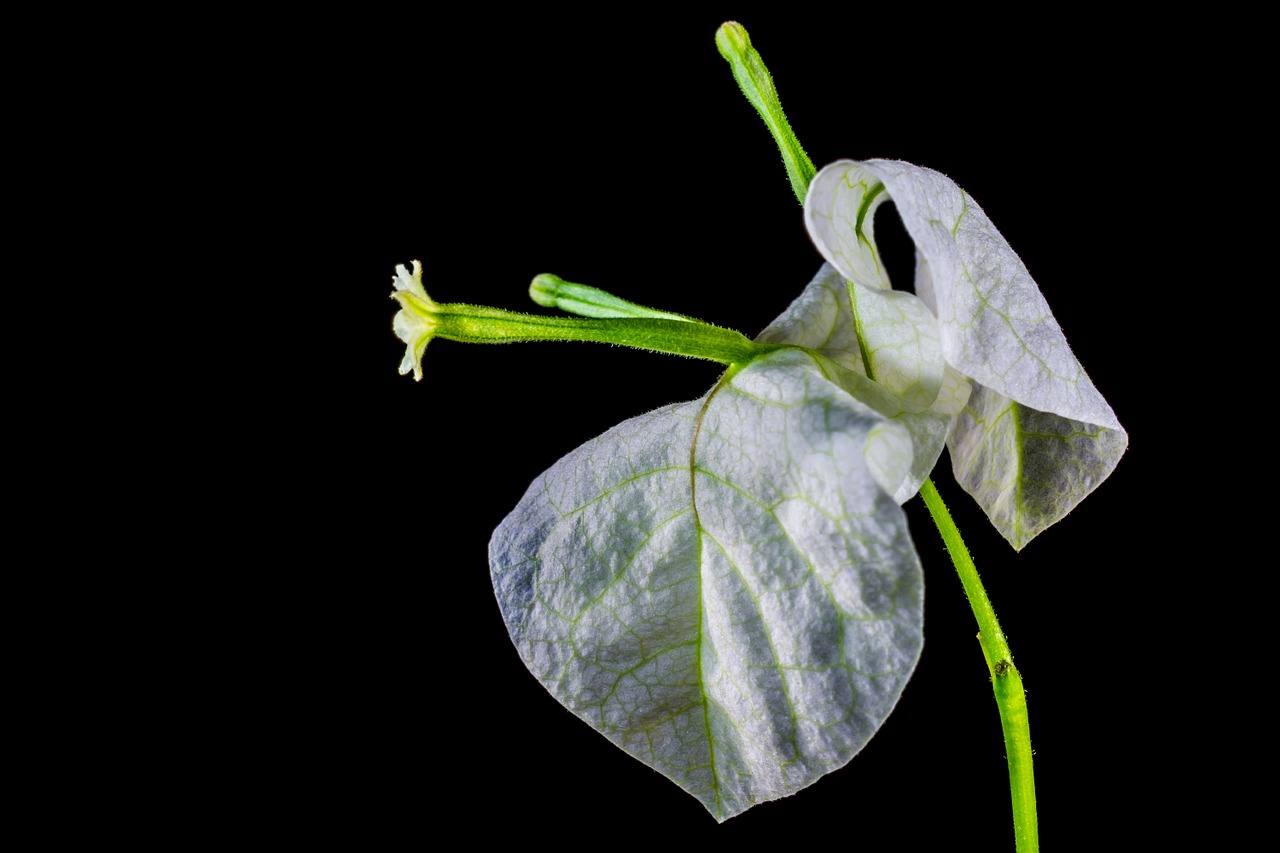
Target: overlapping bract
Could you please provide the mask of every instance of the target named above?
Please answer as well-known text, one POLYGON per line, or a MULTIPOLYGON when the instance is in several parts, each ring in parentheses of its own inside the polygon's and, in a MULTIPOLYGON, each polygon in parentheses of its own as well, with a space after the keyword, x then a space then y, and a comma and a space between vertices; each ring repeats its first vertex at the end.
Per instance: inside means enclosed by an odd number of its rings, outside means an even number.
POLYGON ((758 803, 793 793, 849 761, 895 707, 922 646, 922 575, 900 504, 915 494, 947 445, 957 477, 1016 549, 1065 514, 1112 472, 1128 437, 1079 365, 1026 269, 975 203, 944 175, 904 163, 839 161, 817 174, 806 197, 805 224, 827 262, 795 302, 756 339, 774 345, 733 368, 704 398, 630 419, 563 458, 538 479, 495 532, 490 545, 492 581, 506 625, 524 663, 557 699, 623 749, 674 780, 722 821, 758 803), (917 248, 915 294, 892 290, 874 243, 874 210, 891 197, 917 248))
POLYGON ((1023 263, 979 207, 962 189, 941 173, 899 161, 844 161, 826 166, 811 182, 805 202, 805 223, 818 249, 846 280, 870 367, 866 372, 910 406, 952 411, 960 395, 943 394, 940 404, 934 389, 955 388, 967 378, 974 387, 966 405, 960 407, 947 439, 956 479, 977 500, 1000 533, 1017 549, 1064 516, 1111 473, 1127 446, 1127 435, 1070 350, 1066 338, 1023 263), (917 251, 915 295, 891 290, 875 247, 872 225, 875 207, 891 197, 917 251))

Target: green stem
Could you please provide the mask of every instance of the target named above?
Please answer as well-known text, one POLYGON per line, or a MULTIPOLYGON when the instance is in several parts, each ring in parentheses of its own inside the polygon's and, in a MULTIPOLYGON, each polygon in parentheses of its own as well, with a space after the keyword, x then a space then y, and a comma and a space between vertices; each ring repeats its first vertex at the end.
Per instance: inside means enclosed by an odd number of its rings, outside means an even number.
POLYGON ((794 192, 802 205, 809 184, 816 173, 815 167, 793 132, 783 110, 771 76, 760 55, 752 46, 746 29, 736 22, 725 22, 716 33, 716 43, 721 54, 728 62, 744 96, 755 108, 767 126, 777 145, 794 192))
POLYGON ((1017 853, 1036 853, 1038 849, 1038 830, 1027 705, 1021 678, 990 601, 986 594, 975 565, 946 506, 931 480, 926 479, 920 491, 954 563, 980 629, 978 638, 989 669, 1003 730, 1008 764, 1017 853))
POLYGON ((727 365, 747 360, 762 351, 773 348, 750 341, 738 332, 709 325, 664 319, 615 318, 608 319, 545 317, 507 312, 480 306, 442 304, 433 318, 435 322, 434 337, 470 343, 506 343, 532 341, 577 341, 605 343, 720 362, 727 365))
POLYGON ((606 343, 709 360, 728 365, 741 364, 762 353, 778 349, 778 345, 755 342, 736 331, 630 303, 598 289, 570 283, 547 274, 536 277, 530 292, 541 305, 557 305, 591 315, 584 319, 532 315, 490 307, 458 303, 438 303, 427 294, 421 280, 422 266, 415 260, 412 271, 398 265, 392 296, 402 307, 393 320, 394 333, 408 345, 399 372, 413 371, 416 379, 422 378, 421 359, 429 341, 439 338, 469 343, 509 343, 531 341, 580 341, 606 343))
POLYGON ((430 319, 432 337, 471 343, 506 343, 532 341, 577 341, 606 343, 733 364, 773 347, 751 341, 739 332, 703 323, 666 319, 634 318, 567 318, 530 315, 482 306, 437 303, 422 313, 430 319))

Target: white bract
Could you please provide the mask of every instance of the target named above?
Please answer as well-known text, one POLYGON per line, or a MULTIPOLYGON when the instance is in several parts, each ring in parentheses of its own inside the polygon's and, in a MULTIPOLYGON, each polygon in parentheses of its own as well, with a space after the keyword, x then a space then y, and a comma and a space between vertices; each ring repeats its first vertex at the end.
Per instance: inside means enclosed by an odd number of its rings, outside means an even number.
MULTIPOLYGON (((843 161, 826 166, 811 182, 805 202, 805 223, 819 252, 846 278, 876 379, 917 406, 928 403, 934 387, 952 387, 952 380, 967 377, 974 385, 966 405, 960 408, 947 440, 956 479, 977 500, 1000 533, 1017 549, 1060 519, 1110 474, 1127 446, 1128 436, 1073 354, 1058 324, 1025 266, 974 201, 950 179, 934 171, 898 161, 843 161), (874 208, 890 196, 917 251, 915 290, 920 298, 890 290, 876 251, 871 225, 874 208), (920 309, 902 306, 926 304, 936 321, 936 333, 919 319, 920 309)), ((955 399, 932 403, 934 409, 953 411, 955 399)))
POLYGON ((911 458, 910 435, 825 377, 821 357, 796 348, 766 354, 728 376, 704 398, 631 419, 565 457, 537 480, 493 536, 490 549, 494 588, 512 639, 527 667, 558 700, 618 745, 695 795, 719 821, 761 802, 791 794, 844 764, 867 742, 892 710, 917 662, 922 644, 922 575, 903 511, 886 490, 907 476, 911 458))
MULTIPOLYGON (((1060 518, 1111 472, 1128 438, 1081 368, 1024 266, 973 201, 943 175, 905 163, 840 161, 819 172, 809 187, 804 220, 826 263, 801 296, 756 339, 773 345, 734 365, 704 398, 632 418, 566 456, 539 478, 495 532, 490 547, 492 580, 506 625, 525 664, 557 699, 616 744, 678 783, 721 821, 763 801, 791 794, 846 763, 884 723, 915 666, 922 646, 922 574, 900 504, 916 493, 948 445, 957 477, 1016 549, 1060 518), (877 251, 872 228, 875 208, 891 196, 917 248, 916 294, 892 290, 877 251)), ((406 312, 407 371, 431 333, 406 312)), ((407 275, 400 300, 408 312, 419 289, 407 275)))

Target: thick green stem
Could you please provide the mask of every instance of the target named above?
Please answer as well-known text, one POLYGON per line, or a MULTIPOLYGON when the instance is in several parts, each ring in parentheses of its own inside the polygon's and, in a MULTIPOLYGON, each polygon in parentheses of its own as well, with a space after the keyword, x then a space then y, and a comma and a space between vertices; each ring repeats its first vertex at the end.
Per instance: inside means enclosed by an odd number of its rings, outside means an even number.
POLYGON ((979 626, 979 641, 989 669, 1003 730, 1008 763, 1017 853, 1036 853, 1038 849, 1038 831, 1027 705, 1021 678, 992 606, 985 592, 975 565, 949 512, 932 482, 926 478, 920 492, 935 522, 953 561, 979 626))
POLYGON ((505 343, 531 341, 579 341, 605 343, 716 361, 727 365, 742 361, 770 347, 754 343, 738 332, 709 325, 668 319, 629 318, 587 319, 536 316, 479 306, 440 303, 432 316, 434 337, 470 343, 505 343))
POLYGON ((417 380, 422 376, 421 359, 429 342, 438 338, 470 343, 509 343, 529 341, 580 341, 606 343, 715 361, 727 365, 741 364, 760 354, 780 347, 753 341, 738 332, 679 315, 639 306, 595 288, 570 283, 548 273, 535 278, 530 293, 539 304, 554 305, 589 315, 584 319, 532 315, 490 307, 458 303, 439 303, 429 297, 423 285, 421 262, 413 261, 412 271, 400 264, 396 269, 391 296, 402 306, 393 319, 394 333, 408 345, 399 370, 403 374, 412 370, 417 380))

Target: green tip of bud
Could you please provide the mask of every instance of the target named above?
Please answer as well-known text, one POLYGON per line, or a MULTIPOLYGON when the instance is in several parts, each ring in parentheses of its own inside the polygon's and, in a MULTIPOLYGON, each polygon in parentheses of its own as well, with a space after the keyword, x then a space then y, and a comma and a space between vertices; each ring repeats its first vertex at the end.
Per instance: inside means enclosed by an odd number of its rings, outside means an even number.
POLYGON ((742 54, 750 48, 750 40, 746 29, 740 24, 734 21, 728 21, 721 25, 716 34, 716 43, 721 54, 728 58, 731 53, 742 54))
POLYGON ((543 273, 537 276, 532 280, 529 293, 532 300, 539 305, 545 307, 557 307, 562 285, 566 282, 558 276, 543 273))
POLYGON ((785 116, 770 74, 758 52, 752 45, 746 29, 736 22, 728 21, 721 25, 716 34, 717 49, 729 64, 743 94, 764 120, 779 147, 794 192, 802 205, 809 182, 817 172, 796 138, 785 116))

